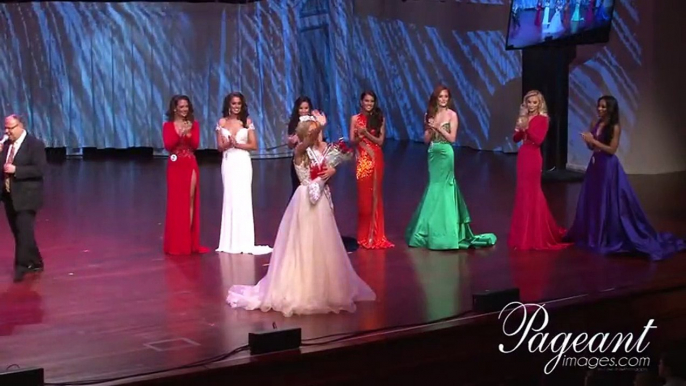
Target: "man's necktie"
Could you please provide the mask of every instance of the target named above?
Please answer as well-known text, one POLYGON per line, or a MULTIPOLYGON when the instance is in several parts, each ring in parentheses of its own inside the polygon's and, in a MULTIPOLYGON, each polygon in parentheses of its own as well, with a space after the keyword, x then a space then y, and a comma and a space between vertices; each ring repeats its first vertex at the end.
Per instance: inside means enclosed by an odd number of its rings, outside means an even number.
MULTIPOLYGON (((14 157, 15 153, 15 148, 13 143, 11 144, 10 145, 10 151, 6 164, 12 164, 13 162, 14 157)), ((10 174, 5 173, 4 176, 4 180, 5 188, 7 192, 10 192, 10 174)))

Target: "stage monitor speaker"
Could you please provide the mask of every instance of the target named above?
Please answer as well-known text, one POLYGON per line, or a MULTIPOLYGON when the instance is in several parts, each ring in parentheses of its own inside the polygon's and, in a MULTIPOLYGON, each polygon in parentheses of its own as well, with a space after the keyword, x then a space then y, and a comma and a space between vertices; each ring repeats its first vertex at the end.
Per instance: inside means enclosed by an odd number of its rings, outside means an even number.
POLYGON ((489 312, 500 311, 507 305, 512 302, 520 302, 520 292, 518 288, 509 289, 494 291, 487 290, 482 292, 476 293, 472 295, 473 303, 473 310, 476 312, 489 312))
POLYGON ((0 373, 0 385, 17 386, 44 386, 44 372, 43 368, 24 368, 0 373))
POLYGON ((259 354, 264 354, 279 351, 298 349, 302 342, 301 328, 293 328, 280 330, 277 329, 260 332, 249 333, 249 341, 250 353, 254 355, 259 354))

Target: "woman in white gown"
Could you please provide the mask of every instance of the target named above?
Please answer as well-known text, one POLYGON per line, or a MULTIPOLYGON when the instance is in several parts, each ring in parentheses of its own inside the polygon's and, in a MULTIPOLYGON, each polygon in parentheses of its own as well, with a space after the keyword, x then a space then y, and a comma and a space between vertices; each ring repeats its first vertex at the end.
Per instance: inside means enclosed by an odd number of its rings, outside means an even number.
POLYGON ((545 1, 543 18, 542 24, 544 30, 550 22, 550 14, 551 2, 550 0, 545 1))
POLYGON ((271 252, 271 248, 267 246, 255 246, 255 238, 252 196, 252 178, 253 172, 250 151, 258 149, 254 126, 248 115, 248 109, 242 94, 236 92, 228 95, 224 100, 222 113, 224 118, 220 119, 217 125, 217 143, 218 149, 222 154, 221 172, 223 185, 223 197, 221 226, 219 246, 216 251, 237 254, 267 254, 271 252))
POLYGON ((301 142, 296 146, 293 160, 301 184, 296 190, 281 220, 267 274, 255 286, 235 285, 229 289, 227 301, 233 308, 244 308, 248 310, 277 311, 288 317, 295 314, 302 315, 345 311, 354 312, 358 301, 372 301, 376 299, 375 293, 356 273, 351 264, 336 223, 330 191, 326 182, 335 172, 334 168, 328 167, 312 181, 310 167, 320 163, 326 144, 318 139, 322 126, 327 123, 324 115, 315 111, 312 117, 303 117, 295 130, 301 142), (317 196, 313 191, 322 192, 318 200, 311 198, 317 196))

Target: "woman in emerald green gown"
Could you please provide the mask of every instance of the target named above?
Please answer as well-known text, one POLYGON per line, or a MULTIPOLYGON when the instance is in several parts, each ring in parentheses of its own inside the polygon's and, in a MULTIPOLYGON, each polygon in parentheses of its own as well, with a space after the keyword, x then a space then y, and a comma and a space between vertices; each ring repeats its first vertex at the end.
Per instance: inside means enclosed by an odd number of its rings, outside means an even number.
POLYGON ((439 85, 431 95, 425 117, 425 128, 424 137, 425 143, 429 143, 428 156, 429 181, 422 198, 405 232, 405 240, 410 247, 419 247, 434 250, 448 250, 489 247, 494 245, 497 239, 494 234, 488 233, 475 235, 470 228, 471 219, 457 183, 454 172, 454 151, 452 145, 456 141, 458 126, 458 118, 456 112, 449 108, 451 97, 449 89, 439 85))

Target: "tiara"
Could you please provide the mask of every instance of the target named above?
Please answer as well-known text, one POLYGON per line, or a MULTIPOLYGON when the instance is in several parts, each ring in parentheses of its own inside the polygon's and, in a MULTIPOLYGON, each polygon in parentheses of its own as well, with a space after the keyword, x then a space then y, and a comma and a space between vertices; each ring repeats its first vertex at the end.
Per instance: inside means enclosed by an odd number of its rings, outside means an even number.
POLYGON ((316 118, 314 116, 310 115, 306 115, 304 116, 300 116, 299 119, 300 122, 311 121, 315 121, 316 123, 316 118))

